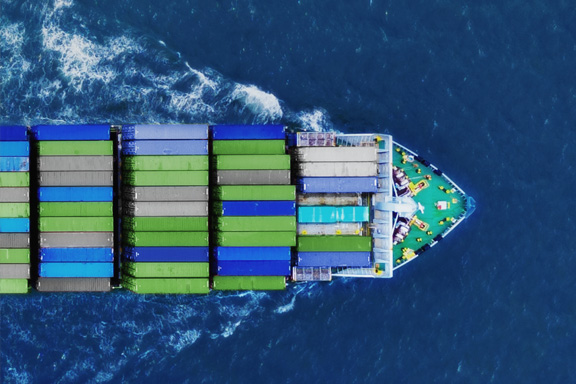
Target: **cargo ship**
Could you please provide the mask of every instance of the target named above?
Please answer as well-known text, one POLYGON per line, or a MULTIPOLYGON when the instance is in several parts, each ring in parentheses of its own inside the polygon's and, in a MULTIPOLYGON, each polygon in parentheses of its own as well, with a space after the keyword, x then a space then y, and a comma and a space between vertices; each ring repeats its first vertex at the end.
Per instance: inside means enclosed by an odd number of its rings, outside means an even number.
POLYGON ((224 125, 188 124, 180 125, 52 125, 0 127, 0 293, 26 293, 33 289, 42 292, 106 292, 117 288, 145 294, 207 294, 211 291, 283 290, 288 282, 329 281, 336 277, 392 278, 395 270, 408 264, 446 237, 475 210, 475 201, 439 169, 386 134, 348 134, 333 132, 301 132, 278 125, 224 125))

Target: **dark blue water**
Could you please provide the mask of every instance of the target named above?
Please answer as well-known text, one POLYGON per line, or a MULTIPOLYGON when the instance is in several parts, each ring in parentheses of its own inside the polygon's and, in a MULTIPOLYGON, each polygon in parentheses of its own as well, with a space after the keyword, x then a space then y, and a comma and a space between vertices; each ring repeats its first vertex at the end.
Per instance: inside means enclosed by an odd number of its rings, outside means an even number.
POLYGON ((204 297, 139 296, 121 292, 109 294, 33 294, 17 297, 0 297, 0 382, 7 383, 231 382, 344 383, 576 383, 576 273, 575 216, 576 154, 576 9, 571 1, 384 1, 378 0, 224 1, 76 0, 34 1, 0 0, 0 123, 161 122, 259 123, 278 122, 314 129, 336 129, 348 132, 387 132, 437 165, 478 201, 478 211, 442 243, 395 273, 393 280, 337 280, 329 284, 293 284, 286 292, 214 294, 204 297))

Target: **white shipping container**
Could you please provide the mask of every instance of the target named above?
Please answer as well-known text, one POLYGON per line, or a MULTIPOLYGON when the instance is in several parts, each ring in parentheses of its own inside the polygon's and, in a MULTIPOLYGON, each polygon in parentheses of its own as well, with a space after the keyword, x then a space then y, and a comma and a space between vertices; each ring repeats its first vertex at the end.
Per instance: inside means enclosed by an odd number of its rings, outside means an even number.
POLYGON ((301 235, 360 235, 364 233, 364 229, 362 223, 341 223, 319 224, 306 224, 298 223, 298 234, 301 235))
POLYGON ((297 147, 294 152, 298 161, 301 162, 377 162, 377 151, 375 147, 297 147))
POLYGON ((302 177, 368 177, 377 176, 378 172, 377 164, 373 162, 310 162, 306 163, 298 163, 299 175, 302 177))

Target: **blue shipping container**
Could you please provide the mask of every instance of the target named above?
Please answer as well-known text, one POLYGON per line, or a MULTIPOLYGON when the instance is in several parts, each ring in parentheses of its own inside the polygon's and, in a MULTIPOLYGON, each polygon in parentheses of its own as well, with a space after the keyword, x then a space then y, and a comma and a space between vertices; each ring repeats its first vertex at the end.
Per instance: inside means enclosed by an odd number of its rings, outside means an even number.
POLYGON ((294 201, 222 201, 222 212, 217 212, 217 214, 224 216, 294 216, 296 213, 296 205, 294 201))
POLYGON ((223 276, 289 276, 291 273, 291 268, 290 261, 282 260, 273 260, 263 261, 257 260, 259 261, 218 261, 217 266, 217 274, 223 276))
POLYGON ((0 126, 0 141, 27 141, 28 139, 27 126, 0 126))
POLYGON ((299 252, 297 264, 300 267, 371 267, 370 252, 299 252))
POLYGON ((303 206, 298 208, 298 223, 333 223, 340 222, 344 223, 359 222, 365 222, 369 221, 369 207, 365 206, 342 206, 338 207, 330 206, 303 206))
POLYGON ((113 252, 113 248, 40 248, 40 260, 43 262, 64 262, 68 263, 73 262, 88 262, 111 263, 114 261, 113 252))
POLYGON ((113 277, 113 263, 40 263, 38 266, 38 272, 40 277, 97 277, 106 278, 113 277))
MULTIPOLYGON (((22 233, 28 233, 30 230, 30 220, 27 218, 0 218, 0 232, 7 233, 5 232, 22 233)), ((0 247, 1 249, 1 244, 0 247)))
POLYGON ((113 195, 113 187, 38 187, 38 198, 40 202, 103 202, 112 201, 113 195))
POLYGON ((51 141, 56 140, 60 141, 77 140, 110 140, 110 125, 40 125, 32 127, 32 134, 36 140, 45 141, 51 141))
POLYGON ((123 258, 136 262, 209 262, 209 247, 127 247, 123 249, 123 258))
POLYGON ((134 125, 122 126, 122 136, 123 140, 192 140, 199 139, 208 140, 208 125, 200 125, 186 124, 184 125, 134 125))
POLYGON ((252 140, 267 139, 265 140, 285 139, 285 127, 282 125, 216 125, 211 127, 213 140, 252 140))
POLYGON ((215 258, 219 261, 249 261, 280 260, 284 260, 291 261, 291 247, 215 247, 215 258))
POLYGON ((0 155, 8 157, 28 157, 30 153, 30 146, 28 141, 0 141, 0 155))
POLYGON ((3 155, 0 159, 0 171, 4 172, 9 171, 14 171, 18 172, 23 171, 29 171, 29 157, 4 157, 3 155))
POLYGON ((208 140, 137 140, 133 141, 122 141, 122 153, 125 155, 208 155, 208 140))
POLYGON ((298 180, 299 190, 304 193, 373 193, 377 192, 377 177, 342 177, 338 178, 326 177, 305 177, 298 180))

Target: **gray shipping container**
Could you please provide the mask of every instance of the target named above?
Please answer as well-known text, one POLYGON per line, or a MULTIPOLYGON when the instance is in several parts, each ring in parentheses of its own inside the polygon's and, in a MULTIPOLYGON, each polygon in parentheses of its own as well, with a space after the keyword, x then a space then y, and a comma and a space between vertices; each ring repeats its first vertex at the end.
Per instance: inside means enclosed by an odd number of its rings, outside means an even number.
POLYGON ((0 190, 0 202, 29 202, 29 187, 2 187, 0 190))
POLYGON ((149 186, 147 187, 126 187, 123 191, 123 198, 127 200, 138 201, 208 201, 209 195, 207 186, 193 186, 157 187, 149 186))
POLYGON ((38 171, 113 171, 113 156, 40 156, 38 159, 38 171))
POLYGON ((0 233, 0 249, 5 248, 29 248, 30 244, 30 238, 29 233, 0 233))
POLYGON ((30 264, 0 264, 0 278, 17 279, 30 279, 30 264))
POLYGON ((216 184, 221 185, 290 185, 290 170, 219 170, 216 174, 216 184))
POLYGON ((297 194, 297 201, 298 205, 307 206, 357 206, 362 205, 361 193, 320 193, 300 194, 297 194))
POLYGON ((299 175, 303 177, 368 177, 377 176, 378 172, 377 163, 373 162, 309 162, 307 163, 298 163, 299 175))
POLYGON ((123 215, 127 215, 135 217, 157 217, 206 216, 208 215, 208 202, 143 202, 137 201, 139 202, 126 202, 123 207, 123 215))
POLYGON ((37 282, 36 289, 41 292, 107 292, 111 290, 110 278, 46 278, 40 277, 37 282))
POLYGON ((377 162, 377 151, 375 147, 299 147, 294 150, 296 157, 299 162, 377 162))
POLYGON ((102 247, 109 248, 114 246, 113 236, 113 232, 42 232, 40 235, 40 247, 47 248, 79 248, 102 247))
POLYGON ((39 185, 42 186, 113 186, 113 171, 59 171, 57 172, 39 172, 39 185))

